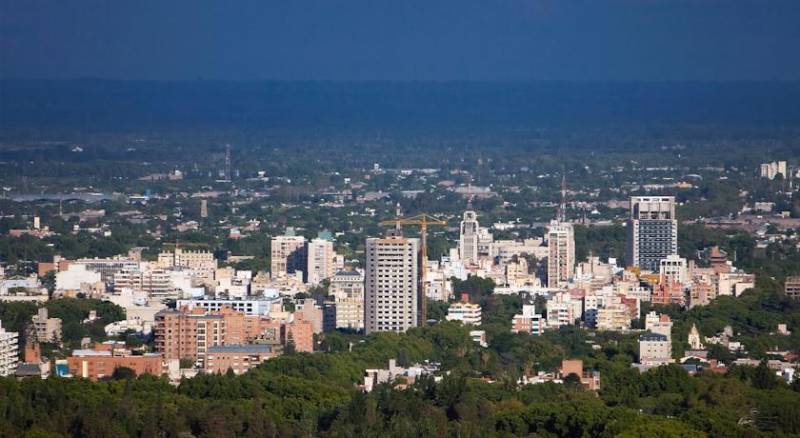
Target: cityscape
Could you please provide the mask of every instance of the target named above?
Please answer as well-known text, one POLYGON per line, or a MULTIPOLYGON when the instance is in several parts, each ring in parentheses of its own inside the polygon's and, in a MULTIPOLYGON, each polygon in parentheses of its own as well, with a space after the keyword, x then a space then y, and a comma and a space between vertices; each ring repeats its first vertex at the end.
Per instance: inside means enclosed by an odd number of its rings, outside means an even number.
POLYGON ((800 44, 795 4, 775 1, 768 13, 743 0, 733 0, 726 11, 716 2, 639 2, 471 4, 444 18, 436 5, 332 5, 302 0, 296 5, 250 4, 221 9, 204 1, 190 7, 162 4, 79 8, 54 2, 3 6, 0 82, 0 437, 223 437, 344 436, 729 437, 800 436, 800 172, 800 63, 783 52, 800 44), (695 43, 714 32, 736 40, 695 43), (591 64, 588 69, 563 53, 571 51, 591 64), (641 42, 620 43, 633 32, 641 32, 641 42), (703 17, 703 33, 685 23, 703 17), (622 26, 620 35, 597 21, 622 26), (739 34, 767 36, 739 41, 739 34), (653 24, 672 18, 674 27, 653 24), (735 61, 718 53, 740 53, 735 61))

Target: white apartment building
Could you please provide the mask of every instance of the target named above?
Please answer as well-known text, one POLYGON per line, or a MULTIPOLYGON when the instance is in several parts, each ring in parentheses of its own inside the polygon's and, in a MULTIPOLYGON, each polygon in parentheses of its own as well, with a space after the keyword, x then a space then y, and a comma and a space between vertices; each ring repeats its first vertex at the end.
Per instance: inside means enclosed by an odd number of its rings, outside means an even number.
POLYGON ((556 221, 552 221, 548 230, 547 236, 548 240, 548 261, 547 265, 548 279, 548 287, 553 288, 561 287, 574 277, 575 271, 575 255, 574 232, 572 224, 556 221))
POLYGON ((15 373, 18 361, 18 333, 6 331, 2 326, 2 321, 0 321, 0 377, 12 375, 15 373))
POLYGON ((139 267, 135 269, 126 268, 118 272, 114 275, 114 294, 120 294, 124 288, 136 292, 141 291, 154 298, 177 298, 178 294, 172 282, 170 271, 160 268, 150 268, 147 263, 141 263, 139 267))
POLYGON ((287 274, 294 273, 298 271, 305 271, 306 258, 305 253, 306 238, 302 236, 286 235, 272 237, 270 251, 270 271, 273 278, 286 276, 287 274))
MULTIPOLYGON (((85 264, 70 263, 66 270, 60 271, 56 273, 56 291, 79 291, 94 287, 94 285, 102 282, 102 277, 101 273, 90 269, 90 267, 85 264)), ((113 273, 110 280, 113 281, 113 273)))
POLYGON ((574 303, 570 295, 566 293, 559 293, 548 299, 546 307, 547 315, 547 323, 548 327, 558 328, 563 325, 572 325, 577 317, 574 304, 577 304, 581 309, 583 303, 578 302, 574 303))
POLYGON ((403 332, 419 325, 419 297, 418 264, 419 238, 405 238, 391 231, 386 238, 369 238, 366 242, 365 303, 365 323, 366 333, 385 331, 403 332))
POLYGON ((481 325, 482 310, 480 305, 472 303, 458 302, 450 305, 446 319, 449 321, 460 321, 466 325, 481 325))
POLYGON ((687 279, 687 260, 676 254, 671 254, 660 261, 659 272, 661 282, 686 284, 687 279))
POLYGON ((669 340, 671 340, 671 332, 673 323, 668 315, 661 315, 654 311, 650 311, 645 318, 645 330, 665 336, 669 340))
POLYGON ((325 239, 316 238, 310 241, 307 246, 307 283, 312 286, 320 284, 324 279, 328 279, 332 277, 334 273, 334 251, 333 242, 325 239))

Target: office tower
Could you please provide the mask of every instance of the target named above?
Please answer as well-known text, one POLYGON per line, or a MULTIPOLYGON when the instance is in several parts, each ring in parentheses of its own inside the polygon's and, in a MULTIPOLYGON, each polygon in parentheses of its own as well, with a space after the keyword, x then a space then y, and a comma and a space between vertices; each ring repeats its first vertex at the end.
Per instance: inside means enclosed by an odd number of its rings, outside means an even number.
POLYGON ((626 255, 628 265, 654 272, 659 271, 661 261, 669 256, 677 253, 677 222, 675 214, 675 199, 671 196, 643 196, 631 198, 630 215, 627 225, 627 242, 626 255))
POLYGON ((271 239, 271 247, 270 251, 271 261, 271 273, 273 278, 286 276, 286 275, 297 271, 301 271, 305 272, 306 257, 305 252, 305 247, 306 239, 302 236, 285 235, 281 236, 276 236, 271 239))
POLYGON ((547 236, 548 238, 548 261, 547 265, 548 281, 548 287, 554 288, 559 287, 567 283, 570 279, 574 277, 575 261, 575 253, 574 232, 572 224, 558 221, 551 221, 547 236))
POLYGON ((207 218, 208 216, 208 205, 207 200, 203 199, 205 200, 201 200, 200 207, 200 217, 203 218, 207 218))
POLYGON ((419 281, 419 238, 404 238, 393 230, 384 238, 369 238, 366 242, 365 303, 365 326, 367 333, 386 331, 403 332, 418 325, 419 281))
POLYGON ((2 322, 0 320, 0 377, 7 376, 14 374, 16 370, 18 361, 18 333, 5 331, 2 326, 2 322))
POLYGON ((474 263, 478 261, 478 245, 479 225, 476 213, 468 210, 464 212, 463 219, 460 224, 459 255, 461 259, 464 263, 474 263))
POLYGON ((311 285, 316 285, 321 284, 322 280, 331 278, 334 273, 334 255, 333 242, 325 239, 316 238, 310 241, 307 245, 307 282, 311 285))

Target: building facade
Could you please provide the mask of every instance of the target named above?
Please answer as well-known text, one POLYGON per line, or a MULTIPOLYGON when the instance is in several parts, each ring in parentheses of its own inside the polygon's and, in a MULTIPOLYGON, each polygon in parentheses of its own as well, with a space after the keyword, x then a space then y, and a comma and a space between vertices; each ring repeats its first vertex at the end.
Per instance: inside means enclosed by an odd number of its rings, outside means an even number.
POLYGON ((476 263, 478 259, 479 231, 479 224, 477 220, 477 214, 473 211, 464 211, 463 219, 460 224, 459 253, 460 257, 464 264, 476 263))
POLYGON ((306 239, 302 236, 286 235, 272 237, 270 251, 270 270, 272 277, 280 277, 300 271, 305 272, 306 257, 305 250, 306 239))
POLYGON ((0 321, 0 377, 13 375, 16 370, 18 362, 18 333, 6 331, 2 326, 2 321, 0 321))
POLYGON ((675 199, 671 196, 643 196, 639 197, 632 197, 630 203, 630 215, 627 225, 627 235, 626 256, 628 265, 654 272, 658 272, 660 268, 660 262, 670 255, 677 254, 677 220, 675 214, 675 199))
POLYGON ((366 242, 365 303, 365 328, 367 333, 386 331, 404 332, 408 329, 419 325, 419 240, 415 238, 405 238, 390 232, 386 238, 369 238, 366 242))
POLYGON ((332 278, 334 272, 334 251, 333 242, 325 239, 316 238, 310 241, 307 246, 307 283, 310 285, 319 285, 323 280, 332 278))
POLYGON ((356 271, 340 271, 332 277, 330 282, 329 293, 333 298, 334 313, 333 318, 335 328, 362 330, 364 329, 364 275, 356 271))
POLYGON ((572 224, 556 221, 552 221, 548 230, 548 260, 547 264, 548 280, 548 287, 554 288, 561 287, 574 277, 575 269, 575 255, 574 232, 572 224))

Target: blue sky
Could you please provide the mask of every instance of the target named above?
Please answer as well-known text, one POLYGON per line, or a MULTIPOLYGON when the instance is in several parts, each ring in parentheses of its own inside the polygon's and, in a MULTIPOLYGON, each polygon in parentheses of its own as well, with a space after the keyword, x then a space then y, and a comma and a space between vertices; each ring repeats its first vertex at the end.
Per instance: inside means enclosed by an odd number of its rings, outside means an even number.
POLYGON ((800 80, 800 0, 308 0, 233 0, 223 1, 193 0, 84 1, 0 0, 0 77, 68 78, 85 77, 169 80, 194 79, 257 80, 574 80, 578 81, 675 80, 800 80))

